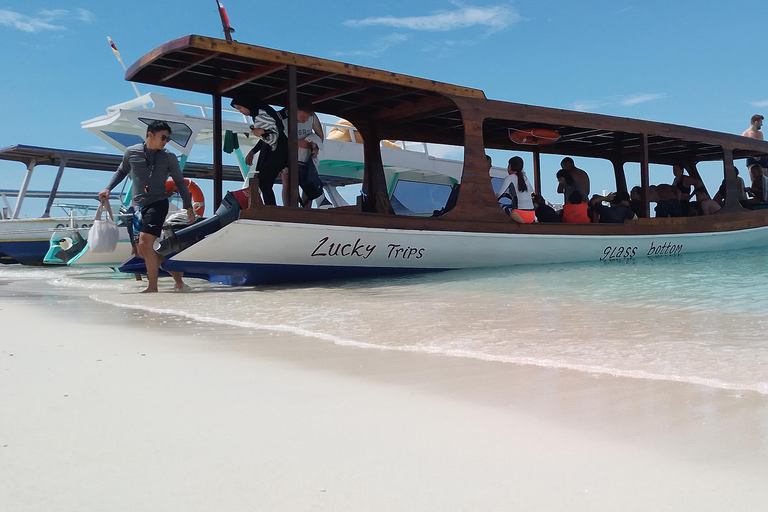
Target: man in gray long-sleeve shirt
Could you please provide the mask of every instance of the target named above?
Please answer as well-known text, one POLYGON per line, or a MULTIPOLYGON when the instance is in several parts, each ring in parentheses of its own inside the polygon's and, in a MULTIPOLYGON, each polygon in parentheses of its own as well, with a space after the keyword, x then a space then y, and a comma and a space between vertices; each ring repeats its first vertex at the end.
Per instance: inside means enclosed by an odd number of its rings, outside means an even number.
MULTIPOLYGON (((154 250, 154 242, 161 233, 163 224, 169 208, 165 185, 170 175, 174 181, 183 201, 183 206, 187 211, 190 223, 195 219, 190 193, 182 175, 176 156, 165 148, 166 142, 170 140, 171 128, 165 121, 153 121, 148 128, 145 142, 128 147, 124 153, 122 162, 104 190, 99 193, 100 201, 108 200, 111 190, 129 176, 132 180, 132 194, 134 203, 140 207, 141 227, 136 247, 139 257, 145 259, 149 284, 145 292, 157 292, 159 266, 165 258, 154 250)), ((170 272, 175 281, 175 289, 179 292, 189 288, 182 282, 182 273, 170 272)))

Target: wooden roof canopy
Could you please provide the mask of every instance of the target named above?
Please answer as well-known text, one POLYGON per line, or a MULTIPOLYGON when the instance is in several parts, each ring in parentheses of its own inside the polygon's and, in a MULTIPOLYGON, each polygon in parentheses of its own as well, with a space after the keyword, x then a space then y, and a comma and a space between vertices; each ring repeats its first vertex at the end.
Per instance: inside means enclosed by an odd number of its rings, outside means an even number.
POLYGON ((486 148, 526 151, 534 149, 542 153, 605 158, 633 162, 641 161, 641 133, 648 134, 648 156, 651 163, 691 162, 723 159, 723 145, 733 149, 733 159, 768 153, 768 143, 733 135, 668 124, 488 100, 483 92, 479 90, 323 59, 196 35, 189 35, 161 45, 132 65, 126 74, 126 80, 227 97, 240 93, 252 94, 274 105, 286 106, 288 102, 288 66, 295 66, 297 73, 297 96, 311 101, 318 112, 335 115, 357 123, 375 121, 383 138, 462 145, 464 141, 464 128, 461 112, 452 98, 474 101, 478 109, 487 113, 483 128, 486 148), (542 128, 556 131, 562 136, 556 143, 534 147, 511 143, 508 133, 510 129, 542 128))

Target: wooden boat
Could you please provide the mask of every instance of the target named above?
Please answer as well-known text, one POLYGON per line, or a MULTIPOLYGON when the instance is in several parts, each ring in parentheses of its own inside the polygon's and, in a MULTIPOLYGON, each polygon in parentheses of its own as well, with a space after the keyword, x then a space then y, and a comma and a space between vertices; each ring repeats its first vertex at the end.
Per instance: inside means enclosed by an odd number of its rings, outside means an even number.
MULTIPOLYGON (((672 256, 708 251, 735 250, 768 245, 768 211, 743 209, 738 200, 734 160, 768 154, 768 143, 734 135, 668 124, 489 100, 482 91, 348 64, 239 43, 192 35, 161 45, 137 61, 125 74, 128 80, 213 95, 214 126, 221 123, 221 97, 247 93, 295 112, 298 97, 311 101, 317 111, 351 120, 365 141, 362 193, 356 206, 315 211, 298 208, 298 189, 291 190, 292 207, 267 207, 252 202, 238 220, 168 259, 163 268, 207 276, 209 280, 234 284, 256 284, 468 268, 672 256), (650 218, 650 202, 644 200, 644 218, 619 224, 512 223, 498 206, 485 158, 486 149, 532 152, 535 190, 541 190, 540 154, 548 154, 605 159, 613 164, 617 190, 626 192, 625 163, 639 163, 643 197, 649 198, 649 164, 681 164, 696 178, 700 162, 721 161, 726 188, 723 210, 708 217, 650 218), (386 184, 379 140, 406 140, 461 146, 465 152, 457 204, 444 215, 430 218, 394 214, 386 184), (511 138, 511 131, 531 134, 511 138), (545 144, 529 144, 537 139, 547 139, 545 144), (558 139, 542 136, 556 132, 558 139)), ((297 178, 296 131, 290 128, 289 170, 297 178)), ((221 140, 214 136, 214 175, 220 184, 221 140)), ((214 186, 214 202, 221 201, 221 186, 214 186)), ((252 199, 258 191, 251 182, 252 199)))

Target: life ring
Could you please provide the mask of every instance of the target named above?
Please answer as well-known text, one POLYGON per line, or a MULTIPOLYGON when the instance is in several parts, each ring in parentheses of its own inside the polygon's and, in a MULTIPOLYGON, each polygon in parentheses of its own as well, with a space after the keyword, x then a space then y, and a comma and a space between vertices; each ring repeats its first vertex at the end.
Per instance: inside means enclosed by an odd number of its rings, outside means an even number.
POLYGON ((534 128, 522 130, 517 130, 509 128, 509 137, 511 141, 517 144, 532 145, 540 145, 555 143, 560 137, 559 133, 553 130, 537 128, 534 128))
MULTIPOLYGON (((205 204, 203 192, 197 184, 192 180, 188 178, 184 178, 184 181, 188 188, 192 199, 192 206, 196 216, 203 217, 205 209, 205 204)), ((168 179, 165 184, 166 194, 169 197, 179 192, 173 179, 168 179)))

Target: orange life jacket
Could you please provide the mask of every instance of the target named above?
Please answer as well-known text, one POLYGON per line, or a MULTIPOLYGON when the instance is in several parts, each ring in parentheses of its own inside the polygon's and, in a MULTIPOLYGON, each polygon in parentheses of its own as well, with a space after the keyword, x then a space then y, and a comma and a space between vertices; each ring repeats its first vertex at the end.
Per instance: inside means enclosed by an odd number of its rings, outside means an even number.
POLYGON ((563 216, 562 221, 569 223, 590 223, 590 219, 587 212, 588 210, 588 205, 585 201, 579 204, 566 203, 563 208, 563 216))

